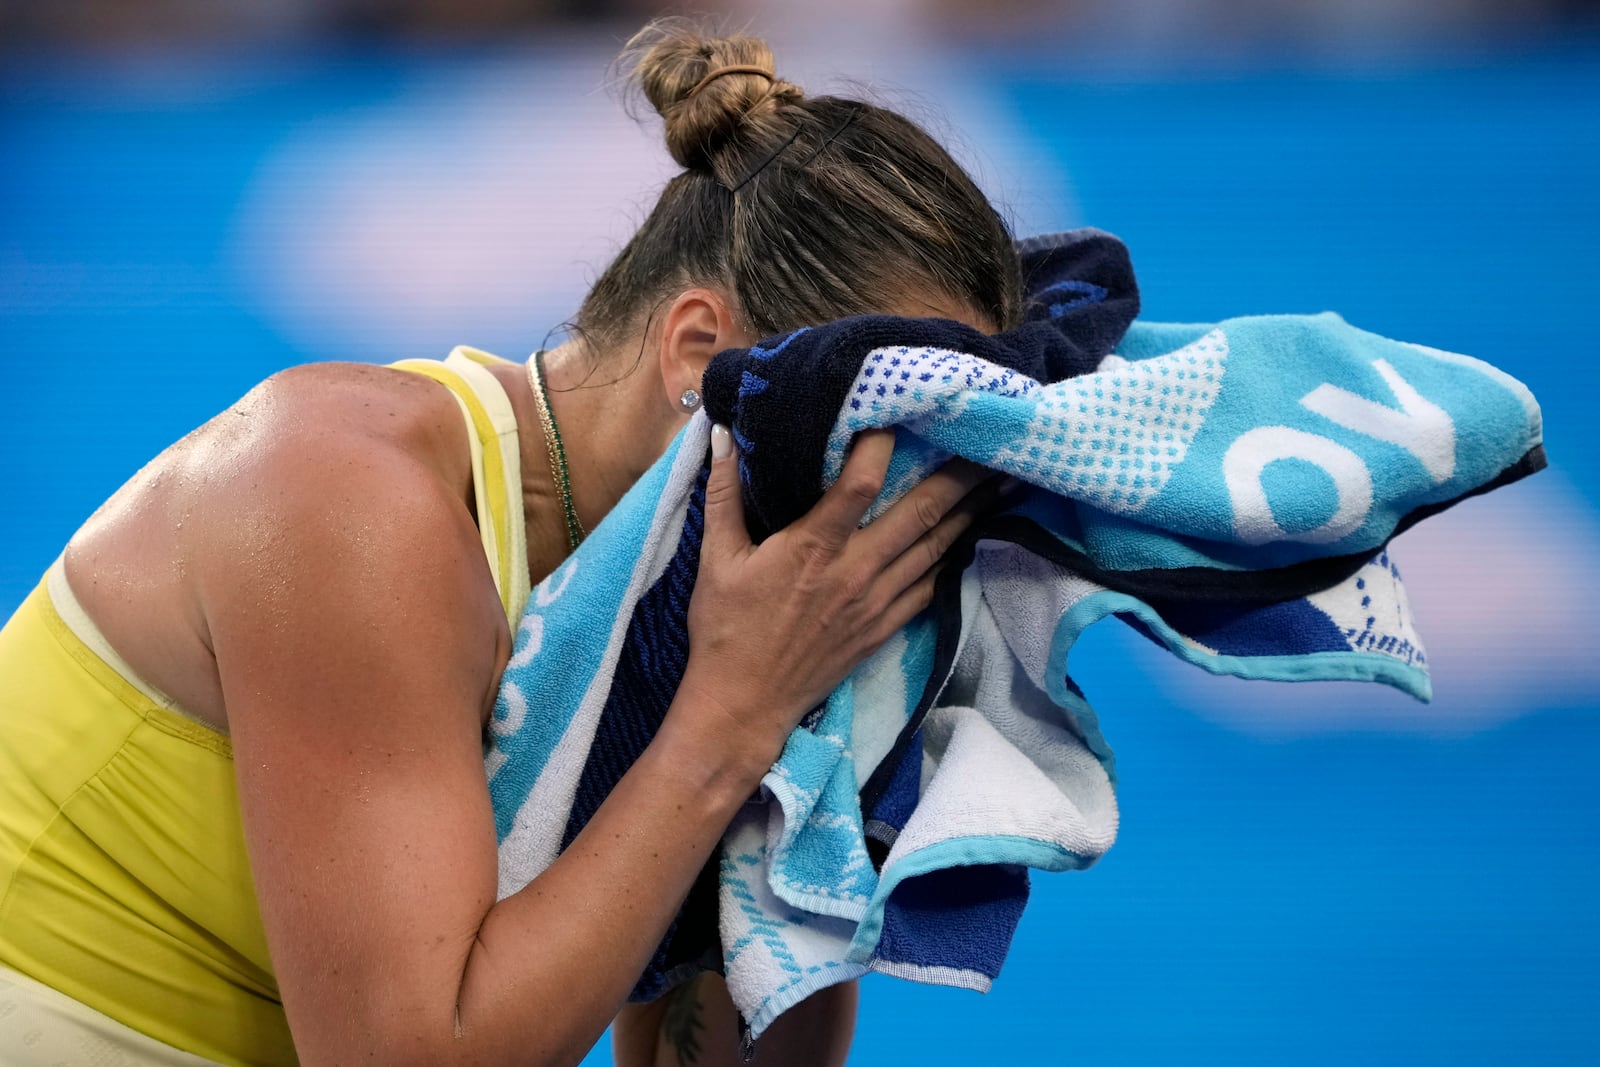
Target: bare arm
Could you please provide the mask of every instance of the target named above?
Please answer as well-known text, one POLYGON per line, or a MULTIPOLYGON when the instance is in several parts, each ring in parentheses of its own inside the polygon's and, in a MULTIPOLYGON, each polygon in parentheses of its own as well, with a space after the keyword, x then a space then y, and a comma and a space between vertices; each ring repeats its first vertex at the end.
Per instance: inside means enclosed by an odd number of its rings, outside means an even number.
POLYGON ((232 729, 244 822, 264 923, 296 1045, 303 1063, 547 1064, 579 1060, 616 1013, 720 835, 803 713, 928 600, 932 566, 969 519, 966 506, 947 514, 977 479, 966 471, 937 476, 866 531, 854 527, 882 480, 890 440, 877 436, 859 445, 838 485, 809 517, 756 549, 745 536, 733 462, 719 458, 709 485, 701 576, 690 612, 691 656, 686 677, 657 737, 558 861, 523 891, 497 904, 493 821, 481 763, 481 735, 508 640, 471 524, 458 503, 405 460, 323 445, 298 462, 289 457, 230 506, 236 517, 208 557, 205 604, 232 729), (310 469, 329 471, 319 492, 304 485, 310 469))

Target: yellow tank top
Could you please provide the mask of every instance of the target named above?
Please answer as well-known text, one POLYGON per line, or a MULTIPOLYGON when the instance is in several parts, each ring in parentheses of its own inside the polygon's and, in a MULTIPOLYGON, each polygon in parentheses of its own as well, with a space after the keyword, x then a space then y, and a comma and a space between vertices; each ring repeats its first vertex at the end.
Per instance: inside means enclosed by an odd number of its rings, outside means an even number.
MULTIPOLYGON (((296 1062, 262 930, 243 838, 229 738, 187 714, 134 675, 78 605, 59 560, 0 632, 0 963, 166 1045, 228 1065, 276 1065, 296 1062)), ((516 426, 508 398, 485 366, 496 358, 459 347, 444 362, 412 360, 393 366, 433 378, 451 389, 467 422, 480 531, 509 622, 516 628, 529 593, 516 426)))

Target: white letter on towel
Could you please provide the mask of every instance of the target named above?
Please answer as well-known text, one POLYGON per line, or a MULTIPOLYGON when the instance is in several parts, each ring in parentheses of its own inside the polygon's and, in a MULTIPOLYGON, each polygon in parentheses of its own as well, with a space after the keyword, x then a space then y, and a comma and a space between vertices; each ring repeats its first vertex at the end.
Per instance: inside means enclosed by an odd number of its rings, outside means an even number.
POLYGON ((1343 427, 1400 447, 1414 456, 1424 467, 1436 485, 1453 476, 1456 462, 1456 439, 1453 422, 1445 411, 1423 397, 1384 360, 1378 359, 1371 364, 1384 379, 1400 403, 1400 410, 1385 406, 1330 384, 1323 384, 1300 400, 1303 406, 1343 427))
POLYGON ((519 632, 525 632, 527 637, 521 649, 516 650, 507 662, 507 669, 519 669, 531 662, 541 649, 543 636, 543 616, 531 613, 525 615, 519 627, 519 632))
POLYGON ((570 558, 566 563, 541 581, 534 591, 534 598, 538 607, 547 607, 564 593, 578 567, 578 561, 570 558), (552 583, 559 573, 560 582, 552 587, 552 583))
POLYGON ((1223 459, 1223 472, 1233 509, 1235 534, 1244 544, 1257 545, 1281 540, 1320 544, 1336 542, 1360 527, 1367 517, 1373 498, 1371 475, 1361 458, 1348 448, 1326 438, 1282 425, 1252 429, 1233 441, 1223 459), (1286 459, 1299 459, 1319 466, 1332 478, 1338 502, 1333 516, 1318 528, 1290 534, 1277 524, 1259 477, 1268 463, 1286 459))
POLYGON ((514 682, 508 681, 503 686, 490 725, 493 735, 499 737, 514 735, 521 729, 525 721, 528 708, 527 701, 519 686, 514 682), (506 710, 503 718, 498 713, 502 707, 506 710))

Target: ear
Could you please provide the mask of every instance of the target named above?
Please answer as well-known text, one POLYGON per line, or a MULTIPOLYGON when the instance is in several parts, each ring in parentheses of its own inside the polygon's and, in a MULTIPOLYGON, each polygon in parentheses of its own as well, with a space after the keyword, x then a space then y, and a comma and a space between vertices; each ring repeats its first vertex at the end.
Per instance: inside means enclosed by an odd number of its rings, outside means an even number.
POLYGON ((723 295, 711 289, 697 288, 684 291, 672 303, 663 320, 659 351, 661 376, 668 403, 681 412, 680 399, 686 389, 700 390, 702 378, 708 363, 715 354, 728 348, 749 346, 754 340, 736 326, 730 304, 723 295))

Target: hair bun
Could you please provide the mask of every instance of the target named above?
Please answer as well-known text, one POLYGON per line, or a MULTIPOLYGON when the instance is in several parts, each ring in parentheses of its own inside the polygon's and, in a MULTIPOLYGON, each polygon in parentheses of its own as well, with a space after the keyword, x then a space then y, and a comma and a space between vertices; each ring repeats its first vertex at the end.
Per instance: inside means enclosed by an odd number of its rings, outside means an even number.
POLYGON ((805 98, 801 88, 776 76, 772 52, 764 39, 743 35, 716 37, 704 35, 683 21, 667 19, 652 23, 630 41, 624 54, 638 56, 632 72, 648 100, 664 120, 666 145, 673 158, 686 168, 708 170, 725 179, 729 160, 720 160, 722 150, 742 127, 749 127, 750 142, 759 146, 782 105, 798 103, 805 98))

